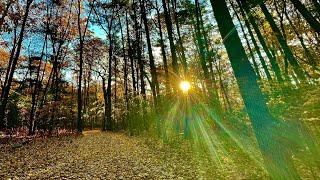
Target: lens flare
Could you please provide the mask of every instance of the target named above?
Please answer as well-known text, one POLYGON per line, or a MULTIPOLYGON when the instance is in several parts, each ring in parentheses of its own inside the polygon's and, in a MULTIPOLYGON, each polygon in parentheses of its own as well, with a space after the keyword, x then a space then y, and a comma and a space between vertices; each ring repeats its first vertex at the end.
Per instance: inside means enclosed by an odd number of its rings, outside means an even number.
POLYGON ((190 83, 187 81, 182 81, 180 84, 180 89, 184 92, 188 92, 191 87, 190 83))

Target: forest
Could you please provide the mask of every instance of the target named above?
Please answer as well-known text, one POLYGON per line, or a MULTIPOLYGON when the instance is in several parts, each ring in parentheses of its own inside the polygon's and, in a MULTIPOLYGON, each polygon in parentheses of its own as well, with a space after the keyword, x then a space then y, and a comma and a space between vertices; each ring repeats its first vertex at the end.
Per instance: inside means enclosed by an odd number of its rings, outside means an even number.
POLYGON ((314 0, 19 0, 0 0, 0 179, 291 179, 320 179, 320 36, 320 0, 314 0))

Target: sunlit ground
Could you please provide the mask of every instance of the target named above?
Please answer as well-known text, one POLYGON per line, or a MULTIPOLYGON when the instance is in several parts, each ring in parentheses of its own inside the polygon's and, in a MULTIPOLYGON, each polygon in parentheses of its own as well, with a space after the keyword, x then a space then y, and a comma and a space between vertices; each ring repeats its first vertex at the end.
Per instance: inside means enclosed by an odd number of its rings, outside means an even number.
MULTIPOLYGON (((243 112, 242 116, 238 115, 228 114, 222 115, 212 103, 202 95, 195 90, 188 81, 181 81, 180 86, 182 92, 180 96, 173 101, 164 103, 163 107, 167 107, 161 115, 157 115, 156 130, 157 134, 161 137, 164 142, 169 142, 180 138, 181 141, 186 141, 191 142, 193 151, 199 162, 199 168, 207 169, 208 163, 217 168, 216 170, 221 170, 223 175, 224 169, 232 167, 235 171, 239 171, 249 164, 253 167, 252 172, 256 171, 261 175, 266 176, 266 169, 271 167, 266 167, 266 164, 261 155, 261 150, 257 144, 254 132, 253 132, 249 118, 243 112)), ((284 120, 279 120, 279 128, 270 130, 267 137, 273 137, 283 146, 281 150, 287 155, 292 157, 295 167, 283 171, 280 167, 276 167, 281 175, 281 171, 294 174, 298 173, 300 177, 317 179, 319 176, 319 162, 316 160, 318 156, 317 140, 310 132, 309 127, 304 124, 293 119, 288 121, 284 120)), ((286 167, 289 161, 277 162, 281 166, 286 167)), ((276 155, 278 152, 268 152, 276 155)))

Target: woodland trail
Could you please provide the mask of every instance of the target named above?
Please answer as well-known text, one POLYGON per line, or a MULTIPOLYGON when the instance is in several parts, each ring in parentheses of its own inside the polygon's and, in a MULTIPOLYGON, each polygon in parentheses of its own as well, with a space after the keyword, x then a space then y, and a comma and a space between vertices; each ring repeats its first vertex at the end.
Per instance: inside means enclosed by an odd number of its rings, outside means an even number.
POLYGON ((0 152, 0 179, 6 179, 10 178, 17 179, 178 179, 182 178, 193 179, 198 179, 196 170, 190 166, 191 162, 184 154, 182 159, 181 155, 165 152, 152 150, 141 138, 130 137, 122 133, 103 133, 95 131, 85 132, 83 136, 75 137, 52 138, 33 142, 16 149, 5 149, 0 152))

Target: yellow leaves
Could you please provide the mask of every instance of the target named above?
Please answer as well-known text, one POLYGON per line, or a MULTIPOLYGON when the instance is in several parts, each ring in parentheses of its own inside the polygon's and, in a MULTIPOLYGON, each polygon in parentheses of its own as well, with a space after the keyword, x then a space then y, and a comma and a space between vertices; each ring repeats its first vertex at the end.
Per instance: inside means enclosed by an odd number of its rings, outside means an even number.
POLYGON ((50 63, 47 62, 44 64, 45 68, 45 72, 49 73, 53 67, 54 66, 50 63))
POLYGON ((0 49, 0 67, 4 67, 7 66, 9 59, 10 55, 9 52, 5 51, 4 49, 0 49))
POLYGON ((190 167, 187 159, 184 159, 185 154, 180 154, 168 149, 165 151, 162 149, 153 149, 146 145, 143 139, 134 137, 129 137, 121 133, 102 133, 99 131, 84 132, 85 136, 74 138, 70 141, 71 137, 61 138, 52 138, 31 144, 13 152, 0 151, 0 177, 4 177, 11 178, 15 177, 23 179, 27 178, 38 179, 49 179, 53 178, 60 179, 64 178, 68 179, 72 178, 77 179, 83 178, 96 179, 130 179, 134 178, 143 179, 174 179, 177 177, 186 177, 196 179, 195 168, 190 167))

